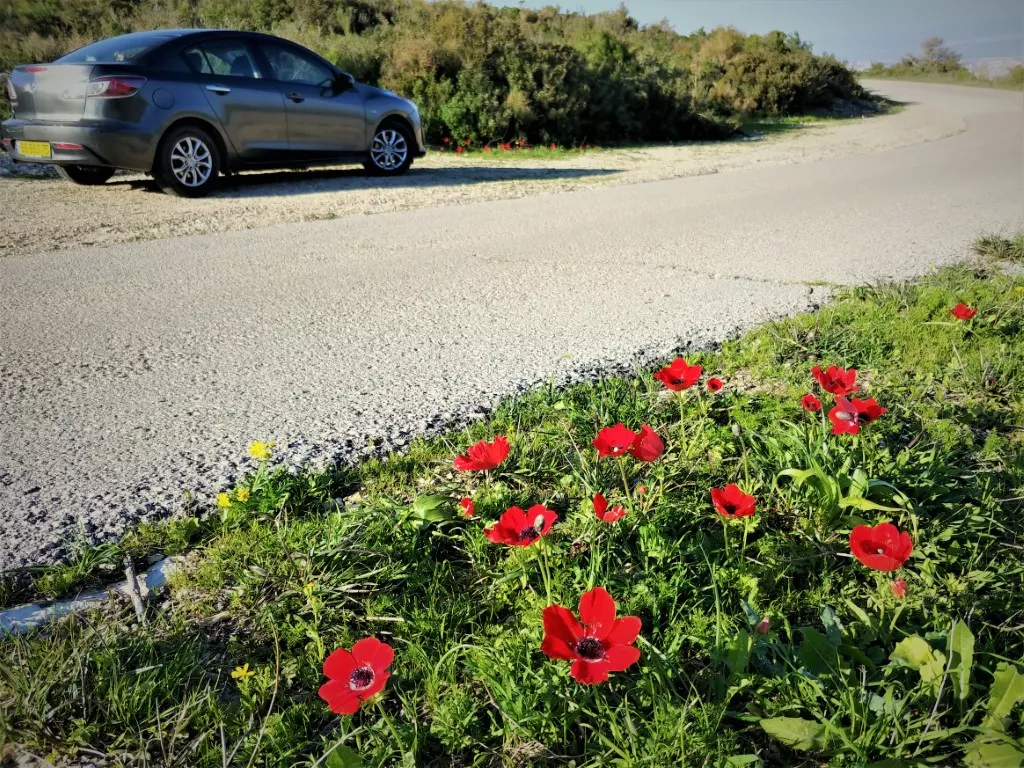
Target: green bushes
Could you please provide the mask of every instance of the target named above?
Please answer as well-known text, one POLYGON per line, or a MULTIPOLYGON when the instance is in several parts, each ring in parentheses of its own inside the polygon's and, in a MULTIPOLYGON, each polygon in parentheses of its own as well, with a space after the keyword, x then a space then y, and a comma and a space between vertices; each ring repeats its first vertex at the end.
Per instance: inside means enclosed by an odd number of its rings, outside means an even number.
POLYGON ((18 63, 47 60, 89 40, 137 29, 177 26, 221 27, 271 31, 311 48, 358 78, 414 99, 420 106, 429 142, 446 137, 477 142, 522 138, 532 143, 632 142, 719 138, 732 132, 742 119, 752 115, 786 115, 829 106, 833 100, 866 97, 847 68, 830 56, 817 56, 800 37, 776 32, 763 36, 743 34, 731 28, 680 35, 663 23, 641 28, 625 9, 592 15, 466 4, 457 0, 177 0, 103 0, 17 0, 0 13, 0 71, 18 63))
POLYGON ((976 85, 1020 90, 1024 89, 1024 66, 1015 66, 1003 75, 996 77, 988 76, 986 68, 981 68, 976 72, 964 66, 960 54, 947 47, 941 38, 930 38, 922 43, 922 54, 918 56, 909 54, 903 57, 898 64, 887 66, 880 62, 875 62, 860 74, 864 77, 915 80, 966 85, 976 85))

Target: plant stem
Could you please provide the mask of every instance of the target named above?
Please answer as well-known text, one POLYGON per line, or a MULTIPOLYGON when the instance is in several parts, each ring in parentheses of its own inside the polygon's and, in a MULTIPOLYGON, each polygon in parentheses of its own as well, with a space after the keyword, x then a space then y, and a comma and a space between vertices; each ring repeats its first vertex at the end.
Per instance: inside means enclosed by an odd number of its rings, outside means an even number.
POLYGON ((620 458, 619 462, 620 470, 624 486, 626 497, 632 507, 632 498, 630 488, 623 461, 620 458))
POLYGON ((749 529, 749 517, 747 517, 743 519, 744 521, 744 530, 741 551, 741 559, 743 558, 747 544, 747 540, 749 529))

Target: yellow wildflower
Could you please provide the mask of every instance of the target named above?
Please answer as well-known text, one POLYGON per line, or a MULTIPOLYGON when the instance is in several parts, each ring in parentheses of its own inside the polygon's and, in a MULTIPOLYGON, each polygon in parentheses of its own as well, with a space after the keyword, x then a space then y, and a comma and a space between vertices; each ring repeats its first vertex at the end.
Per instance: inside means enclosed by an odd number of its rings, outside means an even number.
POLYGON ((240 502, 247 502, 250 496, 250 492, 248 488, 238 488, 235 493, 236 499, 240 502))
POLYGON ((313 591, 314 591, 316 587, 316 583, 311 581, 305 584, 304 589, 306 593, 311 595, 313 591))
POLYGON ((249 447, 249 453, 251 457, 261 461, 269 459, 274 443, 265 443, 261 441, 253 441, 249 447))
POLYGON ((242 666, 238 666, 231 672, 231 677, 239 681, 243 681, 252 677, 256 674, 254 670, 250 670, 248 662, 242 666))
POLYGON ((228 493, 223 492, 218 494, 217 499, 217 506, 220 508, 226 508, 230 506, 231 502, 230 497, 228 493))

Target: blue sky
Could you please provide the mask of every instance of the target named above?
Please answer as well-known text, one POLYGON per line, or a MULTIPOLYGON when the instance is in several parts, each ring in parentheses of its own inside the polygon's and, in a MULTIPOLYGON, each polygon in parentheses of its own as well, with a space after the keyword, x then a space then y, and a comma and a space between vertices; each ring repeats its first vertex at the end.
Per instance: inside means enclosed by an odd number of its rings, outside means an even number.
MULTIPOLYGON (((776 29, 799 32, 803 38, 812 42, 816 51, 832 53, 846 61, 896 60, 906 53, 919 50, 921 40, 931 36, 943 37, 968 59, 987 57, 1021 57, 1024 46, 1024 0, 632 0, 626 4, 631 14, 642 23, 651 23, 666 17, 680 33, 688 33, 702 26, 733 25, 744 31, 761 33, 776 29)), ((615 9, 620 0, 571 0, 560 4, 564 10, 591 12, 615 9)), ((556 3, 528 0, 523 3, 530 8, 556 3)))

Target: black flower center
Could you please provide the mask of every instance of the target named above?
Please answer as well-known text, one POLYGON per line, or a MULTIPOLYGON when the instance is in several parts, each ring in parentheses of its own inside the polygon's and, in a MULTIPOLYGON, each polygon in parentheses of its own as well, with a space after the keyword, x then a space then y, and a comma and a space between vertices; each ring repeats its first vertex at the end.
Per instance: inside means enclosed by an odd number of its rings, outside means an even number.
POLYGON ((520 531, 518 535, 518 540, 521 542, 532 542, 539 538, 540 534, 534 526, 528 526, 520 531))
POLYGON ((368 667, 359 667, 352 671, 349 679, 350 687, 354 690, 363 690, 371 686, 375 678, 375 674, 372 668, 368 667))
POLYGON ((738 509, 737 505, 730 502, 727 502, 722 505, 725 512, 731 515, 736 513, 737 509, 738 509))
POLYGON ((585 661, 592 662, 600 661, 605 655, 605 650, 602 644, 596 637, 586 636, 577 641, 575 648, 576 654, 585 661))
POLYGON ((684 383, 686 379, 682 378, 674 378, 671 380, 673 385, 679 385, 684 383))

